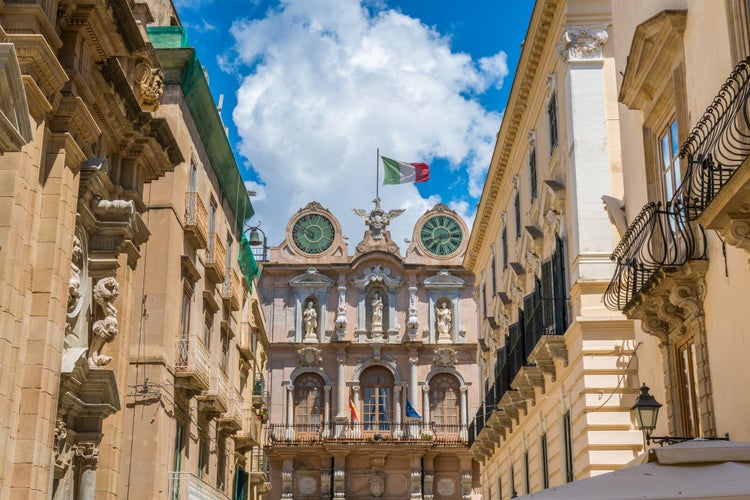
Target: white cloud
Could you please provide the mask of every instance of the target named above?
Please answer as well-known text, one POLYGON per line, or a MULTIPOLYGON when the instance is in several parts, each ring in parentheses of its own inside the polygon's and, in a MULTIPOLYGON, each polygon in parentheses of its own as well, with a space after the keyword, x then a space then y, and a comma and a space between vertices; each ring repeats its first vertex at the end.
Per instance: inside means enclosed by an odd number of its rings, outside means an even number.
POLYGON ((236 59, 222 58, 222 67, 240 73, 241 83, 233 116, 241 139, 240 152, 249 159, 270 197, 255 197, 256 219, 261 218, 272 245, 279 244, 290 216, 311 201, 318 201, 333 212, 350 238, 350 254, 365 232, 362 222, 349 209, 374 207, 376 148, 384 155, 407 161, 430 161, 437 157, 448 160, 455 175, 467 175, 470 191, 423 199, 413 185, 379 187, 383 209, 406 208, 407 212, 390 224, 393 238, 404 252, 403 238, 410 238, 415 221, 438 201, 452 204, 470 221, 483 183, 501 116, 487 111, 473 98, 491 85, 500 85, 507 72, 504 52, 476 63, 468 54, 451 52, 450 40, 413 18, 368 3, 366 8, 357 0, 287 0, 260 20, 236 22, 231 29, 236 41, 236 59))

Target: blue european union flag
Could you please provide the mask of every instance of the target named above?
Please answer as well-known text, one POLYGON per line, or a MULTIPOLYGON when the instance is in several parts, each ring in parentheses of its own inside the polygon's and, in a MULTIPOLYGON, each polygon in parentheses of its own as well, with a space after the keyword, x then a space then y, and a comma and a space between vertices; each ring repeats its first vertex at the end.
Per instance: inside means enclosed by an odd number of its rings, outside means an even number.
POLYGON ((407 397, 406 404, 406 417, 413 418, 423 418, 417 412, 407 397))

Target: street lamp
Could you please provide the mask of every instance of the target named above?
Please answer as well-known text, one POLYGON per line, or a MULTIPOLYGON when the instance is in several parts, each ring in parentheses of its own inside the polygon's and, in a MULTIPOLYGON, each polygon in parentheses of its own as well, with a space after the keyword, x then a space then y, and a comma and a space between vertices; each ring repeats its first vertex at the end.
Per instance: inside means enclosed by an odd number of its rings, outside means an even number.
MULTIPOLYGON (((647 447, 652 441, 661 446, 674 444, 694 439, 694 437, 670 436, 652 436, 651 434, 655 429, 659 411, 662 406, 649 392, 649 387, 644 383, 640 389, 640 393, 631 409, 635 417, 638 426, 644 434, 645 441, 647 447)), ((728 432, 724 437, 710 437, 702 439, 715 440, 729 440, 728 432)))
POLYGON ((248 244, 254 247, 262 246, 257 253, 254 248, 253 253, 256 258, 256 261, 265 262, 267 261, 267 252, 269 248, 267 244, 267 237, 264 231, 260 227, 260 221, 257 226, 252 226, 248 228, 250 232, 248 236, 248 244), (262 240, 260 236, 260 235, 262 235, 262 240))

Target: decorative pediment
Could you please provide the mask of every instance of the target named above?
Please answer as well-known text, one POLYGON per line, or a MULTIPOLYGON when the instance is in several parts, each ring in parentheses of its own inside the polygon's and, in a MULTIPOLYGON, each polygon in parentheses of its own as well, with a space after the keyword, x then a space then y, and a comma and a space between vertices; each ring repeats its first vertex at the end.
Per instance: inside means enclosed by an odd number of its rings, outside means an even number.
POLYGON ((352 283, 356 288, 365 288, 375 283, 381 283, 390 289, 394 289, 400 287, 402 278, 391 275, 391 270, 378 264, 365 270, 362 277, 354 279, 352 283))
POLYGON ((298 365, 304 367, 312 367, 316 368, 321 366, 323 361, 321 350, 314 347, 303 347, 298 352, 298 365))
POLYGON ((290 286, 294 288, 330 288, 334 283, 332 279, 322 274, 314 267, 309 267, 305 273, 297 276, 290 280, 290 286))
POLYGON ((681 54, 683 50, 683 34, 686 26, 687 10, 664 11, 642 23, 635 30, 618 100, 632 109, 644 109, 656 97, 672 76, 672 71, 676 64, 680 64, 682 60, 681 54))
POLYGON ((425 287, 429 289, 460 288, 464 286, 465 282, 460 278, 451 274, 447 269, 441 269, 436 275, 426 278, 423 283, 425 287))

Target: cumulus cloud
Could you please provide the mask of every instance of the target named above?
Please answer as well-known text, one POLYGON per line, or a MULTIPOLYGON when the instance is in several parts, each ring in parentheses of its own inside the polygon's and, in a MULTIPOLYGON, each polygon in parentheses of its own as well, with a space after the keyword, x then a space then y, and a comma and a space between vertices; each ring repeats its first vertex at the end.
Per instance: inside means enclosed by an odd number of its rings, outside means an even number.
POLYGON ((272 245, 280 243, 286 223, 295 212, 311 201, 318 201, 338 218, 353 247, 363 236, 365 227, 350 208, 372 209, 376 191, 376 148, 384 155, 405 161, 447 160, 452 177, 461 176, 468 179, 468 190, 423 199, 414 185, 379 186, 383 209, 406 208, 406 213, 390 224, 394 241, 404 250, 403 238, 410 238, 415 221, 437 202, 449 203, 471 222, 476 201, 480 194, 501 117, 484 109, 475 97, 491 85, 500 85, 507 72, 504 52, 475 62, 468 54, 452 52, 449 39, 415 19, 371 1, 365 5, 357 0, 285 0, 261 19, 234 22, 235 53, 221 61, 222 67, 240 75, 241 83, 233 118, 241 138, 240 151, 252 165, 270 197, 255 197, 256 218, 261 218, 272 245))

